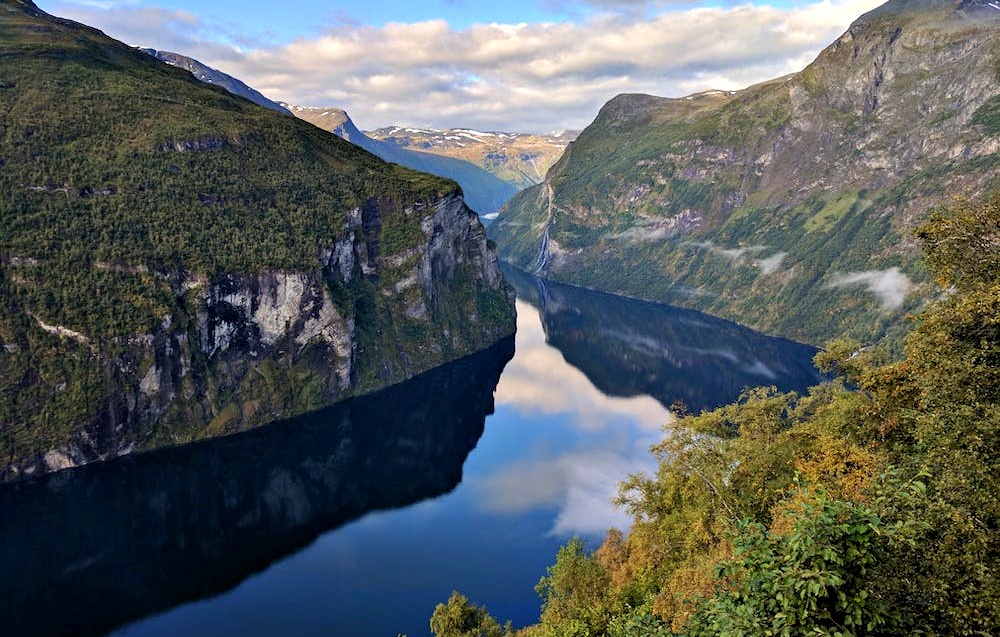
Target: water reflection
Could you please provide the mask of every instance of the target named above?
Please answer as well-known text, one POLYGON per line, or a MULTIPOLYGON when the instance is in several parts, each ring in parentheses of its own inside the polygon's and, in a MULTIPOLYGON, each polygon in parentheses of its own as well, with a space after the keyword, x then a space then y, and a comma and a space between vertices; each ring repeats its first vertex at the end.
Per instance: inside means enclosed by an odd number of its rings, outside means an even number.
POLYGON ((568 537, 577 534, 596 544, 609 526, 626 527, 628 518, 610 503, 619 482, 630 473, 655 469, 647 449, 673 417, 665 406, 682 399, 691 409, 732 401, 744 386, 763 382, 793 389, 814 382, 811 348, 764 336, 703 315, 543 282, 512 272, 519 293, 516 353, 509 363, 511 343, 366 399, 344 404, 314 417, 231 438, 86 468, 37 482, 0 487, 0 633, 97 635, 116 629, 128 637, 215 637, 219 635, 305 637, 426 636, 433 606, 457 589, 519 627, 537 620, 540 603, 532 588, 568 537))
POLYGON ((86 467, 40 480, 0 487, 0 620, 5 635, 101 635, 125 623, 187 601, 215 595, 312 542, 318 535, 372 510, 399 507, 449 492, 461 481, 463 464, 482 434, 486 415, 493 411, 493 390, 503 367, 514 351, 511 338, 495 347, 376 394, 246 434, 86 467))
POLYGON ((586 290, 543 280, 507 267, 504 272, 517 290, 518 298, 528 301, 540 310, 547 342, 559 350, 567 362, 584 372, 589 380, 604 393, 615 396, 650 395, 667 407, 679 402, 694 412, 732 402, 744 388, 772 384, 783 391, 802 390, 823 379, 811 363, 816 348, 785 339, 771 337, 730 322, 693 311, 586 290))
POLYGON ((549 533, 559 537, 574 535, 599 536, 611 526, 627 527, 630 518, 611 503, 620 482, 631 474, 654 471, 655 465, 647 450, 674 418, 667 406, 682 402, 690 410, 710 409, 735 400, 744 388, 772 384, 785 391, 802 390, 822 379, 811 363, 816 348, 762 334, 701 313, 600 293, 542 280, 518 270, 504 268, 505 275, 518 291, 517 352, 499 382, 496 398, 499 408, 514 410, 518 417, 506 426, 522 429, 543 426, 547 432, 560 431, 563 441, 553 441, 541 431, 523 431, 524 438, 535 441, 516 458, 488 474, 471 478, 482 508, 492 512, 515 514, 547 509, 556 509, 549 533))
POLYGON ((600 536, 611 526, 622 528, 628 525, 628 515, 612 504, 619 482, 630 474, 655 469, 648 447, 662 436, 661 429, 674 418, 666 408, 650 396, 619 397, 606 395, 580 370, 566 363, 561 352, 548 343, 538 309, 519 299, 516 356, 508 365, 497 387, 496 400, 501 418, 506 410, 514 411, 514 418, 503 418, 503 426, 518 430, 526 443, 519 453, 487 475, 473 475, 470 480, 480 508, 509 516, 540 510, 555 510, 548 533, 561 538, 573 535, 600 536))

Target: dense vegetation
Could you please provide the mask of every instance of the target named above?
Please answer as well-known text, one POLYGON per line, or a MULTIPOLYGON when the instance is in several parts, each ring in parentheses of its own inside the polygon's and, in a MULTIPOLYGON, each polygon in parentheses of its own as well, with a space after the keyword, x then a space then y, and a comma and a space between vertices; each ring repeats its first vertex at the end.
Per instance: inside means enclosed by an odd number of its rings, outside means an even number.
MULTIPOLYGON (((593 553, 576 539, 563 547, 537 588, 543 600, 540 623, 517 632, 526 637, 627 636, 986 635, 1000 634, 1000 381, 1000 199, 1000 192, 978 204, 960 199, 934 213, 920 231, 929 270, 945 293, 920 313, 901 359, 888 358, 880 348, 859 349, 858 343, 838 339, 816 358, 818 364, 838 377, 799 396, 756 388, 722 409, 682 417, 653 450, 660 462, 656 476, 635 476, 622 486, 620 501, 635 518, 628 534, 613 530, 593 553)), ((499 634, 496 623, 466 612, 482 630, 461 632, 440 621, 431 625, 438 637, 499 634)), ((455 596, 434 615, 460 616, 456 607, 470 604, 455 596)))
MULTIPOLYGON (((440 202, 461 192, 454 182, 392 165, 309 124, 254 104, 84 26, 45 14, 27 0, 0 0, 0 469, 66 447, 75 435, 84 447, 101 438, 135 437, 136 446, 177 442, 228 431, 240 421, 258 424, 321 406, 340 391, 331 369, 351 357, 350 391, 369 391, 484 347, 511 326, 513 311, 505 291, 483 283, 472 255, 486 245, 479 236, 447 246, 458 264, 428 299, 412 276, 429 241, 424 227, 440 202), (317 284, 319 297, 329 295, 350 333, 349 355, 297 343, 287 334, 268 352, 251 347, 227 363, 213 357, 206 297, 219 281, 248 282, 258 276, 295 272, 317 284), (353 271, 324 276, 322 259, 338 242, 355 255, 353 271), (171 381, 162 401, 140 417, 139 382, 151 370, 146 394, 171 381)), ((475 232, 463 207, 453 219, 471 237, 475 232)))
MULTIPOLYGON (((21 1, 3 0, 0 16, 0 187, 0 252, 15 284, 24 280, 23 300, 28 308, 57 323, 56 311, 72 311, 97 322, 107 334, 133 334, 145 305, 162 306, 165 285, 144 273, 177 270, 211 274, 278 269, 312 271, 318 266, 319 251, 340 236, 350 209, 380 203, 382 232, 411 240, 387 247, 404 251, 423 239, 417 215, 407 214, 405 206, 429 204, 457 188, 454 183, 392 165, 308 125, 196 81, 191 75, 126 47, 87 27, 24 11, 21 1), (108 295, 137 306, 119 320, 96 304, 106 303, 108 295), (99 295, 95 290, 128 288, 129 294, 99 295)), ((66 324, 88 327, 77 320, 66 324)))
POLYGON ((642 95, 620 95, 609 101, 549 173, 544 184, 515 195, 489 229, 505 260, 553 279, 585 287, 697 309, 765 331, 817 344, 843 334, 866 340, 896 332, 904 315, 917 310, 935 290, 926 271, 919 266, 919 250, 912 232, 927 210, 957 191, 979 196, 1000 185, 1000 154, 996 153, 1000 91, 1000 12, 984 4, 951 0, 894 0, 860 19, 803 71, 734 92, 715 91, 673 99, 642 95))

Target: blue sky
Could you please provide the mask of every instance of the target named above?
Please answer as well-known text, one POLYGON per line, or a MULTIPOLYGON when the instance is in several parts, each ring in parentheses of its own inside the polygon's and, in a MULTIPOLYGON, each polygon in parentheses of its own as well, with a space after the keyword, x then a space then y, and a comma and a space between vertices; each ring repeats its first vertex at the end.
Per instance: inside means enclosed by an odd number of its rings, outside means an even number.
MULTIPOLYGON (((381 26, 391 22, 416 22, 444 17, 453 27, 462 28, 478 23, 501 23, 577 21, 595 13, 610 11, 632 11, 647 15, 668 6, 679 8, 714 6, 732 6, 739 3, 725 0, 698 1, 670 0, 663 2, 638 2, 627 0, 610 0, 591 2, 572 0, 425 0, 417 2, 402 0, 341 0, 337 1, 305 0, 292 3, 225 0, 179 0, 161 4, 168 7, 189 12, 216 23, 233 25, 248 33, 267 34, 269 39, 279 42, 317 33, 330 26, 342 24, 361 24, 381 26)), ((43 0, 41 6, 54 9, 76 5, 103 8, 134 6, 156 6, 156 3, 139 0, 64 0, 53 2, 43 0)), ((809 3, 790 0, 772 0, 768 5, 781 8, 809 3)))
POLYGON ((881 0, 800 0, 688 2, 681 0, 435 0, 419 2, 364 0, 269 2, 214 0, 39 0, 39 6, 48 12, 90 24, 129 44, 139 44, 189 55, 239 78, 274 99, 295 104, 346 108, 362 129, 395 124, 536 132, 581 128, 591 121, 603 103, 620 92, 641 92, 675 97, 710 89, 732 90, 801 69, 862 13, 880 4, 881 0))

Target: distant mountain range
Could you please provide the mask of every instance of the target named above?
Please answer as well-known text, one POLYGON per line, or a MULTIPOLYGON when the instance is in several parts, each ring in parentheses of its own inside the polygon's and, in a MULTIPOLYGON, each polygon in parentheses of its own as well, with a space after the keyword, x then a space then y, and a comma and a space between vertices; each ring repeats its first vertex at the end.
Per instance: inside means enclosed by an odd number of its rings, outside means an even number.
POLYGON ((631 94, 612 98, 551 169, 544 183, 522 192, 507 204, 489 231, 507 261, 554 279, 591 288, 696 308, 764 330, 817 343, 844 333, 869 340, 904 323, 900 319, 937 292, 918 263, 919 249, 913 230, 933 207, 955 196, 975 197, 1000 186, 1000 3, 984 0, 894 0, 860 18, 803 71, 737 91, 710 91, 677 99, 631 94))
POLYGON ((374 139, 389 142, 407 149, 459 158, 479 166, 501 178, 522 188, 530 187, 543 181, 546 173, 562 154, 568 144, 578 135, 580 131, 563 131, 546 134, 532 134, 476 130, 457 128, 442 130, 395 126, 369 131, 365 134, 374 139))
POLYGON ((406 149, 394 143, 371 138, 358 128, 343 109, 332 107, 303 107, 284 103, 280 105, 296 116, 340 137, 387 161, 454 180, 461 186, 467 203, 479 213, 484 215, 495 212, 507 201, 521 189, 514 184, 507 182, 480 167, 462 159, 406 149))
POLYGON ((200 81, 218 86, 267 108, 298 117, 339 136, 387 161, 454 180, 462 187, 465 200, 477 212, 490 217, 518 191, 538 183, 577 133, 572 131, 542 135, 502 132, 480 132, 464 129, 433 130, 401 127, 386 127, 370 133, 361 132, 343 109, 335 107, 304 107, 273 101, 240 80, 190 57, 177 53, 146 47, 136 48, 168 64, 189 71, 200 81))

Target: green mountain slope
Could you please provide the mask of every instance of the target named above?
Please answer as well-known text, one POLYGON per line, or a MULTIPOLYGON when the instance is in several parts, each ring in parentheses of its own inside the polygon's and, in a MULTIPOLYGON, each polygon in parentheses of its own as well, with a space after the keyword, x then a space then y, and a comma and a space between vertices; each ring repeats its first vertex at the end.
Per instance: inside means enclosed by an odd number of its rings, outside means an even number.
POLYGON ((389 164, 306 123, 252 104, 82 25, 49 16, 25 0, 0 0, 0 299, 0 479, 80 464, 133 451, 236 431, 390 384, 488 345, 513 330, 513 303, 476 215, 465 206, 455 183, 389 164))
POLYGON ((371 138, 359 130, 344 110, 335 108, 304 107, 282 104, 296 116, 353 143, 387 161, 414 169, 448 178, 458 182, 469 205, 480 214, 488 214, 496 211, 518 191, 519 187, 503 180, 480 167, 462 159, 408 150, 393 143, 371 138))
POLYGON ((765 330, 817 343, 844 332, 867 340, 899 324, 901 315, 919 306, 932 291, 920 266, 911 229, 935 205, 958 193, 973 196, 1000 184, 1000 11, 985 2, 952 0, 894 1, 864 16, 802 72, 734 92, 713 91, 677 99, 625 94, 610 101, 536 188, 526 190, 510 201, 489 231, 507 260, 555 279, 599 289, 697 308, 765 330))
POLYGON ((278 103, 269 99, 258 91, 236 78, 206 65, 198 60, 174 52, 162 51, 150 48, 140 47, 140 50, 170 65, 189 71, 198 79, 203 82, 219 86, 234 94, 238 95, 267 108, 290 115, 288 111, 278 103))

